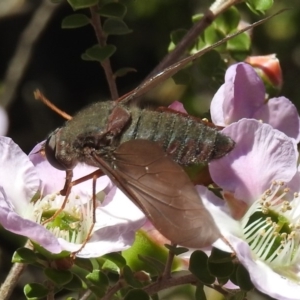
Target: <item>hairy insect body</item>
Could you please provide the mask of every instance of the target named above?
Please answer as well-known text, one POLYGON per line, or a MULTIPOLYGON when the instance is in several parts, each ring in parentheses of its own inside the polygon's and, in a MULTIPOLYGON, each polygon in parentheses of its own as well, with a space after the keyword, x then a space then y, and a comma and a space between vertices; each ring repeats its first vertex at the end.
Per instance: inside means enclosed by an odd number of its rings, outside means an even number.
POLYGON ((56 154, 62 163, 71 164, 75 166, 77 162, 84 162, 94 166, 93 160, 89 159, 90 151, 94 151, 99 155, 109 159, 110 155, 118 146, 127 141, 139 139, 157 142, 170 157, 177 163, 181 165, 188 165, 205 162, 222 156, 231 150, 234 146, 234 142, 230 139, 201 121, 180 113, 164 111, 152 111, 145 109, 141 109, 135 106, 127 106, 110 101, 105 102, 98 102, 79 112, 72 120, 67 122, 65 126, 60 129, 59 137, 57 147, 62 150, 56 154), (71 159, 73 162, 66 162, 71 159), (89 122, 85 122, 88 118, 89 122))

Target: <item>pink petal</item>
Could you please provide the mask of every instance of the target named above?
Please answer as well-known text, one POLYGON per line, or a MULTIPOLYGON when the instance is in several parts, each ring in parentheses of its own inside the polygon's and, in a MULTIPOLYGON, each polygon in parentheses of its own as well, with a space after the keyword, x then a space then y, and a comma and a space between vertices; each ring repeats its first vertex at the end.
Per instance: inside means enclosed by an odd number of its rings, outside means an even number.
POLYGON ((273 98, 269 100, 267 104, 261 107, 253 116, 254 119, 262 120, 262 122, 270 124, 274 128, 279 130, 285 133, 286 135, 295 139, 297 143, 300 141, 300 121, 297 109, 293 103, 288 99, 284 97, 280 97, 276 98, 273 98))
POLYGON ((6 111, 0 106, 0 136, 2 136, 6 135, 8 130, 9 122, 8 116, 6 111))
POLYGON ((170 105, 167 107, 176 111, 178 111, 186 114, 187 113, 182 103, 178 101, 175 101, 170 105))
POLYGON ((225 97, 224 96, 225 84, 223 84, 218 90, 211 101, 210 110, 212 121, 215 125, 224 127, 228 125, 230 125, 225 123, 225 118, 223 110, 223 106, 225 97))
MULTIPOLYGON (((43 195, 49 194, 55 192, 59 192, 64 186, 66 176, 66 172, 54 168, 40 152, 41 147, 44 142, 42 142, 34 147, 34 149, 29 153, 29 157, 35 166, 38 173, 43 183, 43 195)), ((92 180, 90 179, 72 187, 72 192, 77 194, 81 197, 90 197, 92 194, 92 180)), ((78 164, 73 171, 73 180, 75 180, 92 173, 96 170, 98 170, 98 168, 90 166, 83 164, 78 164)), ((97 179, 96 188, 97 193, 109 187, 111 183, 110 179, 106 176, 103 176, 97 179)))
POLYGON ((255 287, 262 292, 276 299, 285 300, 298 300, 300 293, 300 287, 298 283, 291 280, 285 278, 281 275, 273 271, 268 265, 263 262, 252 257, 251 251, 247 243, 237 239, 230 238, 230 243, 232 243, 240 261, 246 268, 250 274, 251 280, 255 287))
MULTIPOLYGON (((96 223, 94 227, 94 232, 92 237, 82 251, 76 256, 81 257, 98 257, 107 253, 125 250, 131 246, 135 238, 135 232, 142 227, 146 220, 145 216, 119 189, 113 188, 104 202, 102 207, 97 207, 96 212, 96 223)), ((67 251, 75 251, 79 249, 80 245, 72 244, 60 239, 61 244, 67 251)))
POLYGON ((3 227, 7 230, 16 234, 24 236, 36 242, 49 251, 53 253, 59 253, 63 250, 58 242, 57 238, 53 235, 41 225, 29 220, 23 218, 14 211, 13 208, 7 199, 5 195, 4 190, 0 187, 0 222, 3 227))
POLYGON ((0 137, 0 164, 1 168, 0 177, 0 186, 2 186, 5 192, 8 199, 12 202, 15 207, 16 211, 21 211, 26 203, 30 201, 38 190, 40 185, 40 181, 37 173, 33 165, 28 158, 26 154, 22 151, 18 145, 13 142, 10 138, 4 137, 0 137))
POLYGON ((212 178, 218 185, 226 191, 234 193, 235 198, 240 199, 250 204, 268 188, 273 180, 281 180, 288 183, 296 173, 296 162, 297 156, 295 140, 287 137, 286 135, 266 124, 262 124, 255 120, 242 119, 242 120, 227 127, 222 132, 231 137, 236 143, 235 148, 228 154, 220 159, 211 162, 209 167, 212 178))

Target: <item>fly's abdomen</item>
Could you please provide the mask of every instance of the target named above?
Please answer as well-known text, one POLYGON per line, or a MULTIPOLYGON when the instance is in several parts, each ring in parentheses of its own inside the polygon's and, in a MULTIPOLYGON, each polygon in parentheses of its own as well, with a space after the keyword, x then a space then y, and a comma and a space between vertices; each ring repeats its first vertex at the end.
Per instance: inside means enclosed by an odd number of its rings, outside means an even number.
POLYGON ((171 157, 175 161, 181 165, 187 165, 204 162, 223 156, 233 148, 234 142, 230 139, 215 129, 205 125, 205 123, 190 117, 187 115, 173 113, 162 111, 156 111, 142 110, 135 108, 131 110, 132 122, 121 138, 121 143, 133 139, 141 139, 150 140, 158 142, 171 157))

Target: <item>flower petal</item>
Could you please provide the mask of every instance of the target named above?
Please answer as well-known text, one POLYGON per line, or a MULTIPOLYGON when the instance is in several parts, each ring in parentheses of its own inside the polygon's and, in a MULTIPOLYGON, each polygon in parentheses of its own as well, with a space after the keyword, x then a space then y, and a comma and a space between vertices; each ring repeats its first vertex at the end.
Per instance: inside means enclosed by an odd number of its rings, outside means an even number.
POLYGON ((218 160, 211 162, 209 167, 212 178, 218 185, 226 191, 234 193, 235 198, 240 199, 249 204, 266 190, 270 185, 273 180, 281 180, 288 183, 296 173, 296 162, 297 156, 295 140, 288 137, 280 131, 273 129, 269 124, 262 124, 255 120, 242 119, 242 120, 227 127, 222 132, 231 137, 236 143, 235 147, 230 153, 218 160))
POLYGON ((6 137, 0 137, 0 164, 1 168, 0 177, 0 186, 2 186, 5 192, 7 197, 13 204, 17 212, 22 211, 24 206, 24 202, 27 202, 31 200, 38 190, 40 185, 40 181, 37 173, 33 165, 25 153, 21 150, 19 146, 13 142, 10 138, 6 137))
POLYGON ((252 256, 251 251, 247 243, 240 240, 236 238, 231 238, 229 243, 233 243, 234 248, 238 257, 240 261, 246 268, 250 274, 251 280, 255 287, 262 292, 276 299, 285 300, 299 300, 300 288, 299 284, 290 280, 275 272, 268 265, 263 262, 259 260, 255 260, 252 256))
POLYGON ((284 97, 279 97, 277 98, 273 98, 269 100, 267 104, 261 107, 253 116, 253 118, 257 119, 269 124, 274 128, 279 130, 285 133, 286 135, 295 139, 297 143, 300 141, 300 121, 297 109, 293 103, 288 99, 284 97))
MULTIPOLYGON (((147 220, 144 214, 118 189, 115 186, 110 192, 103 204, 103 206, 96 209, 96 222, 94 228, 94 232, 91 238, 82 251, 76 256, 81 257, 97 257, 107 253, 125 250, 131 246, 134 241, 136 231, 141 228, 146 221, 147 220)), ((69 243, 64 240, 60 240, 61 245, 68 251, 77 251, 81 246, 69 243)))
POLYGON ((14 211, 9 201, 6 197, 4 190, 0 186, 0 222, 3 227, 7 230, 16 234, 24 236, 34 241, 39 244, 47 250, 53 253, 59 253, 63 250, 58 242, 57 238, 47 230, 41 225, 29 220, 23 218, 14 211))
POLYGON ((225 85, 224 83, 218 90, 211 101, 210 110, 212 121, 215 125, 224 127, 229 124, 225 124, 225 118, 223 110, 224 101, 224 97, 225 85))
POLYGON ((249 65, 245 63, 239 63, 229 67, 225 75, 224 97, 223 108, 224 120, 227 125, 233 122, 235 122, 242 118, 251 118, 253 114, 264 102, 265 92, 265 88, 262 81, 257 74, 253 68, 249 65))
POLYGON ((3 136, 7 134, 9 123, 7 112, 1 107, 3 106, 0 106, 0 136, 3 136))
MULTIPOLYGON (((42 142, 34 147, 32 151, 29 153, 29 157, 35 166, 38 173, 43 183, 43 194, 50 194, 54 192, 59 192, 64 187, 66 172, 57 169, 52 166, 45 157, 40 152, 42 146, 44 142, 42 142)), ((81 197, 92 197, 92 180, 88 180, 72 187, 72 192, 79 195, 81 197)), ((94 167, 83 164, 79 164, 73 171, 73 180, 75 180, 92 173, 99 168, 94 167)), ((103 176, 97 180, 96 187, 96 193, 100 192, 109 187, 111 187, 111 181, 107 176, 103 176)), ((107 192, 110 190, 108 188, 107 192)))

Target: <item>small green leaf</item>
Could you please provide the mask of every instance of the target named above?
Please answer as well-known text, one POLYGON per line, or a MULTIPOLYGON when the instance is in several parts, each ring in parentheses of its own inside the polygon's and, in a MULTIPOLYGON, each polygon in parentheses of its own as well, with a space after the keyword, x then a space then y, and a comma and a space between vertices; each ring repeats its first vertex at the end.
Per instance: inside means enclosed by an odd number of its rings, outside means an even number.
POLYGON ((42 299, 46 297, 48 294, 49 290, 44 285, 37 283, 33 283, 29 284, 26 284, 24 287, 23 291, 27 299, 30 300, 42 299))
POLYGON ((111 18, 108 19, 104 21, 103 28, 104 32, 108 35, 124 35, 132 32, 132 30, 127 27, 126 23, 119 19, 111 18))
POLYGON ((150 300, 150 298, 148 294, 144 291, 139 289, 133 289, 129 291, 124 298, 124 300, 150 300))
POLYGON ((130 267, 129 266, 125 266, 123 269, 123 276, 128 285, 133 287, 138 288, 142 287, 142 286, 141 282, 140 282, 134 278, 134 275, 130 267))
POLYGON ((249 8, 255 13, 264 14, 265 12, 266 11, 272 7, 273 5, 274 0, 247 0, 246 3, 249 8))
POLYGON ((121 68, 117 70, 114 74, 115 79, 117 77, 121 77, 126 75, 130 72, 137 72, 137 70, 133 68, 127 67, 123 67, 125 68, 121 68))
POLYGON ((74 10, 77 10, 83 8, 88 8, 92 6, 97 4, 98 2, 98 0, 67 0, 68 2, 74 10))
MULTIPOLYGON (((205 30, 204 35, 205 46, 211 45, 219 41, 225 37, 225 34, 223 33, 219 30, 214 28, 214 26, 210 26, 205 30)), ((214 48, 220 50, 226 49, 226 43, 224 44, 214 48)))
POLYGON ((82 56, 83 60, 84 58, 88 58, 88 60, 97 61, 101 63, 102 62, 112 56, 116 50, 116 47, 113 45, 107 45, 103 47, 98 46, 100 45, 96 45, 92 47, 86 50, 86 51, 82 56))
POLYGON ((127 11, 127 7, 121 3, 113 2, 109 3, 108 3, 101 7, 98 12, 100 16, 111 18, 109 17, 116 18, 121 18, 121 19, 126 15, 127 11))
POLYGON ((102 299, 107 291, 107 287, 105 286, 96 286, 92 285, 94 286, 89 286, 89 290, 90 290, 97 296, 97 300, 98 298, 101 299, 102 299))
POLYGON ((17 249, 13 255, 12 260, 13 263, 32 263, 36 262, 37 258, 37 255, 30 249, 23 247, 18 249, 17 249))
POLYGON ((126 261, 124 257, 118 253, 114 252, 115 253, 111 253, 103 255, 102 258, 104 258, 112 262, 118 266, 119 268, 123 268, 126 264, 126 261))
POLYGON ((212 252, 211 255, 208 260, 208 268, 211 274, 219 278, 229 278, 229 277, 234 271, 234 265, 232 261, 231 253, 225 252, 220 250, 216 248, 212 248, 212 252))
POLYGON ((189 249, 184 247, 179 247, 167 244, 165 244, 165 247, 170 251, 177 256, 184 253, 189 251, 189 249))
POLYGON ((61 25, 63 29, 70 29, 82 27, 89 24, 90 22, 90 20, 86 15, 82 14, 74 14, 64 18, 61 25))
POLYGON ((165 266, 161 261, 153 257, 145 255, 140 255, 139 253, 138 257, 141 261, 148 265, 148 268, 151 268, 156 271, 156 274, 162 274, 164 270, 165 266))
POLYGON ((109 281, 107 277, 102 271, 98 270, 93 270, 93 272, 88 274, 86 277, 90 282, 96 285, 108 285, 109 283, 109 281))
POLYGON ((79 291, 82 292, 82 290, 86 290, 87 288, 87 286, 77 275, 73 274, 72 280, 66 284, 64 286, 65 289, 71 290, 77 292, 79 291))
POLYGON ((210 274, 207 266, 208 262, 208 257, 203 251, 197 250, 192 253, 190 258, 189 269, 192 274, 193 274, 205 284, 211 284, 215 281, 215 277, 210 274))
POLYGON ((238 27, 240 20, 240 14, 236 7, 233 6, 228 9, 222 14, 218 17, 216 19, 214 22, 217 28, 223 32, 226 35, 233 31, 238 27))
POLYGON ((206 297, 206 295, 204 291, 204 285, 200 284, 198 284, 195 292, 195 299, 198 300, 204 300, 208 299, 206 297))
POLYGON ((251 45, 251 39, 248 33, 242 33, 236 37, 231 39, 227 42, 227 49, 235 60, 240 61, 244 60, 246 58, 250 51, 251 45))
POLYGON ((241 289, 245 291, 249 291, 249 290, 253 289, 253 285, 251 281, 249 273, 245 267, 243 265, 239 264, 236 271, 236 277, 238 285, 241 289))
POLYGON ((44 274, 52 281, 57 285, 59 286, 63 286, 69 282, 71 281, 73 276, 71 272, 64 270, 60 270, 48 268, 44 269, 44 274))

